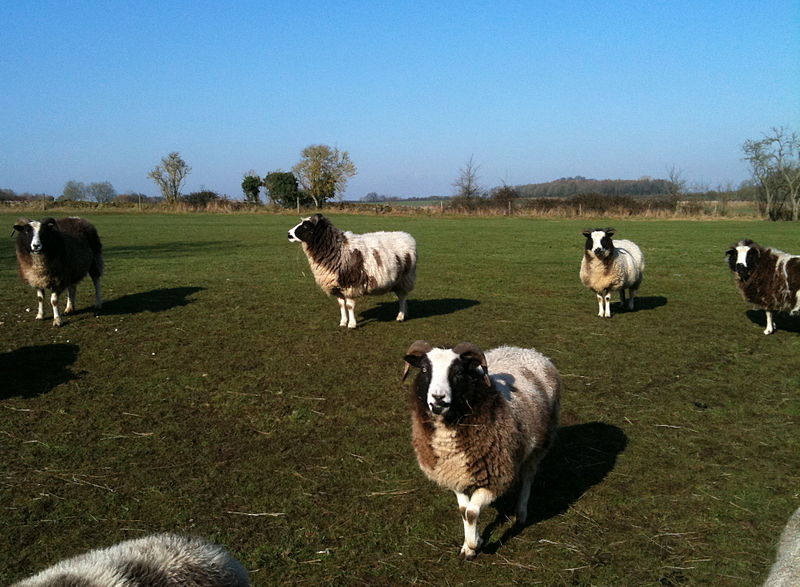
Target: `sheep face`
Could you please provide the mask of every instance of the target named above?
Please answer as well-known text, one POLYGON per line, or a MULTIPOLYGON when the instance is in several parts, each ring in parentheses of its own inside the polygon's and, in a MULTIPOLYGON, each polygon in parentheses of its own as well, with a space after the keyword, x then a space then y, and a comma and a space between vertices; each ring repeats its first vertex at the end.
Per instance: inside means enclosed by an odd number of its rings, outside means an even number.
POLYGON ((583 236, 586 237, 585 250, 593 253, 599 258, 605 258, 611 255, 613 248, 613 244, 612 237, 615 231, 613 228, 607 228, 605 229, 588 229, 583 231, 583 236))
POLYGON ((755 269, 759 260, 760 252, 757 244, 753 241, 749 239, 742 239, 725 252, 730 269, 736 273, 741 281, 747 281, 750 276, 755 269))
POLYGON ((34 254, 43 254, 47 248, 48 243, 54 238, 54 233, 58 230, 54 218, 48 218, 41 221, 33 221, 26 219, 20 219, 13 227, 18 234, 18 245, 21 250, 34 254))
POLYGON ((309 242, 311 241, 320 221, 324 217, 320 214, 316 214, 302 220, 300 223, 293 227, 288 232, 288 238, 289 242, 309 242))
POLYGON ((405 379, 410 366, 419 369, 415 384, 415 390, 420 400, 424 402, 430 413, 436 417, 446 418, 450 412, 463 413, 469 406, 471 393, 478 381, 487 386, 491 385, 488 375, 485 356, 478 347, 470 343, 462 343, 451 349, 432 348, 426 341, 416 341, 409 349, 404 358, 406 365, 403 377, 405 379))

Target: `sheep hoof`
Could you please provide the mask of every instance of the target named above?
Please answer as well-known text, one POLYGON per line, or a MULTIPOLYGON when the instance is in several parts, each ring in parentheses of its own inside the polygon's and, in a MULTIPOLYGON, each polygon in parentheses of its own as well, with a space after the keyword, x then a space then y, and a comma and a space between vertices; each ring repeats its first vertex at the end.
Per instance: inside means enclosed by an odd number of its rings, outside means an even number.
POLYGON ((350 329, 356 329, 357 325, 356 323, 351 323, 346 326, 350 329))
POLYGON ((396 321, 398 322, 402 322, 405 320, 405 316, 401 314, 400 314, 396 317, 396 321))
POLYGON ((62 326, 63 323, 61 319, 59 318, 53 320, 53 325, 54 327, 58 327, 62 326))
POLYGON ((775 329, 765 329, 763 332, 764 335, 769 335, 774 333, 775 331, 775 329))
POLYGON ((43 320, 44 318, 43 314, 37 314, 35 318, 35 320, 43 320))
POLYGON ((461 547, 460 556, 466 560, 470 561, 473 560, 477 557, 478 551, 480 547, 480 542, 477 548, 473 549, 469 547, 465 544, 461 547))

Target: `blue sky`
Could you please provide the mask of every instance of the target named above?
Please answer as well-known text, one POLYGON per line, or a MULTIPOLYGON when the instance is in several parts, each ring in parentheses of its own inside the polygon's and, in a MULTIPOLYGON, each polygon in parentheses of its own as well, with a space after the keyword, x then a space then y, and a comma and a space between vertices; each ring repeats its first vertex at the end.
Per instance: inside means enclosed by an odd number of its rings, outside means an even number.
POLYGON ((674 165, 691 184, 737 184, 749 175, 739 146, 781 124, 800 132, 800 3, 795 0, 631 2, 528 1, 344 2, 5 2, 0 10, 0 80, 0 188, 59 195, 66 181, 110 181, 118 191, 158 192, 147 174, 169 151, 178 151, 192 167, 184 192, 203 187, 238 197, 244 171, 290 170, 306 145, 324 143, 349 152, 359 172, 349 183, 346 198, 355 200, 370 192, 395 196, 449 195, 460 168, 473 156, 483 185, 533 183, 574 175, 597 178, 664 177, 674 165))

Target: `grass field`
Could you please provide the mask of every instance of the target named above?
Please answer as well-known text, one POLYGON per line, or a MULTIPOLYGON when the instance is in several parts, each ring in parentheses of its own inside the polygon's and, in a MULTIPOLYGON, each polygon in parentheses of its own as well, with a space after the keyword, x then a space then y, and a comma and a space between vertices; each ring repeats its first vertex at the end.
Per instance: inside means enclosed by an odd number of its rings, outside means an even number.
MULTIPOLYGON (((78 311, 59 329, 35 320, 35 293, 18 280, 11 239, 0 249, 0 583, 6 584, 80 551, 161 530, 198 534, 225 545, 251 572, 255 584, 356 585, 755 585, 765 578, 782 525, 800 503, 799 436, 800 400, 800 321, 781 315, 775 335, 763 336, 764 318, 740 298, 722 256, 728 244, 742 236, 800 253, 796 224, 728 221, 619 221, 618 236, 638 242, 648 261, 638 309, 601 321, 593 294, 582 287, 577 276, 586 220, 332 216, 336 225, 359 232, 383 229, 407 230, 417 238, 420 262, 407 323, 395 323, 396 303, 390 296, 361 300, 357 331, 338 329, 338 305, 316 288, 301 249, 285 238, 296 216, 89 214, 103 237, 106 258, 105 307, 97 318, 90 309, 91 282, 78 287, 78 311), (504 500, 481 516, 487 546, 473 563, 458 560, 463 533, 454 496, 426 481, 411 450, 406 386, 401 384, 402 356, 411 341, 422 338, 443 346, 468 339, 486 349, 502 344, 533 346, 552 358, 565 379, 561 433, 535 484, 527 527, 516 531, 507 519, 504 500)), ((3 214, 0 221, 10 231, 15 216, 3 214)))

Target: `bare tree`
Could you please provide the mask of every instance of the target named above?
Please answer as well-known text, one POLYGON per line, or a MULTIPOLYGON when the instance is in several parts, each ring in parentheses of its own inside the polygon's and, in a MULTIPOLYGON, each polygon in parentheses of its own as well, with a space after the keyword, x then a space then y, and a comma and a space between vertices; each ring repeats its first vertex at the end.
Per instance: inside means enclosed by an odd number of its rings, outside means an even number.
POLYGON ((180 190, 187 175, 191 172, 191 168, 186 163, 180 156, 178 152, 171 152, 167 156, 162 158, 161 163, 148 173, 148 177, 154 180, 157 184, 162 194, 167 202, 172 203, 177 202, 181 194, 180 190))
POLYGON ((484 191, 478 182, 478 171, 480 166, 474 163, 474 156, 470 156, 464 167, 459 170, 459 174, 453 184, 457 191, 455 196, 466 199, 475 199, 481 196, 484 191))
POLYGON ((117 193, 113 186, 110 182, 106 181, 104 182, 99 182, 93 183, 88 186, 88 192, 91 198, 100 203, 107 203, 112 201, 116 197, 117 193))
POLYGON ((773 127, 770 134, 765 135, 761 140, 746 140, 742 147, 745 156, 744 160, 750 164, 751 172, 758 188, 759 200, 770 220, 777 220, 783 217, 783 209, 787 201, 791 208, 791 219, 800 221, 800 139, 796 133, 782 127, 773 127))

